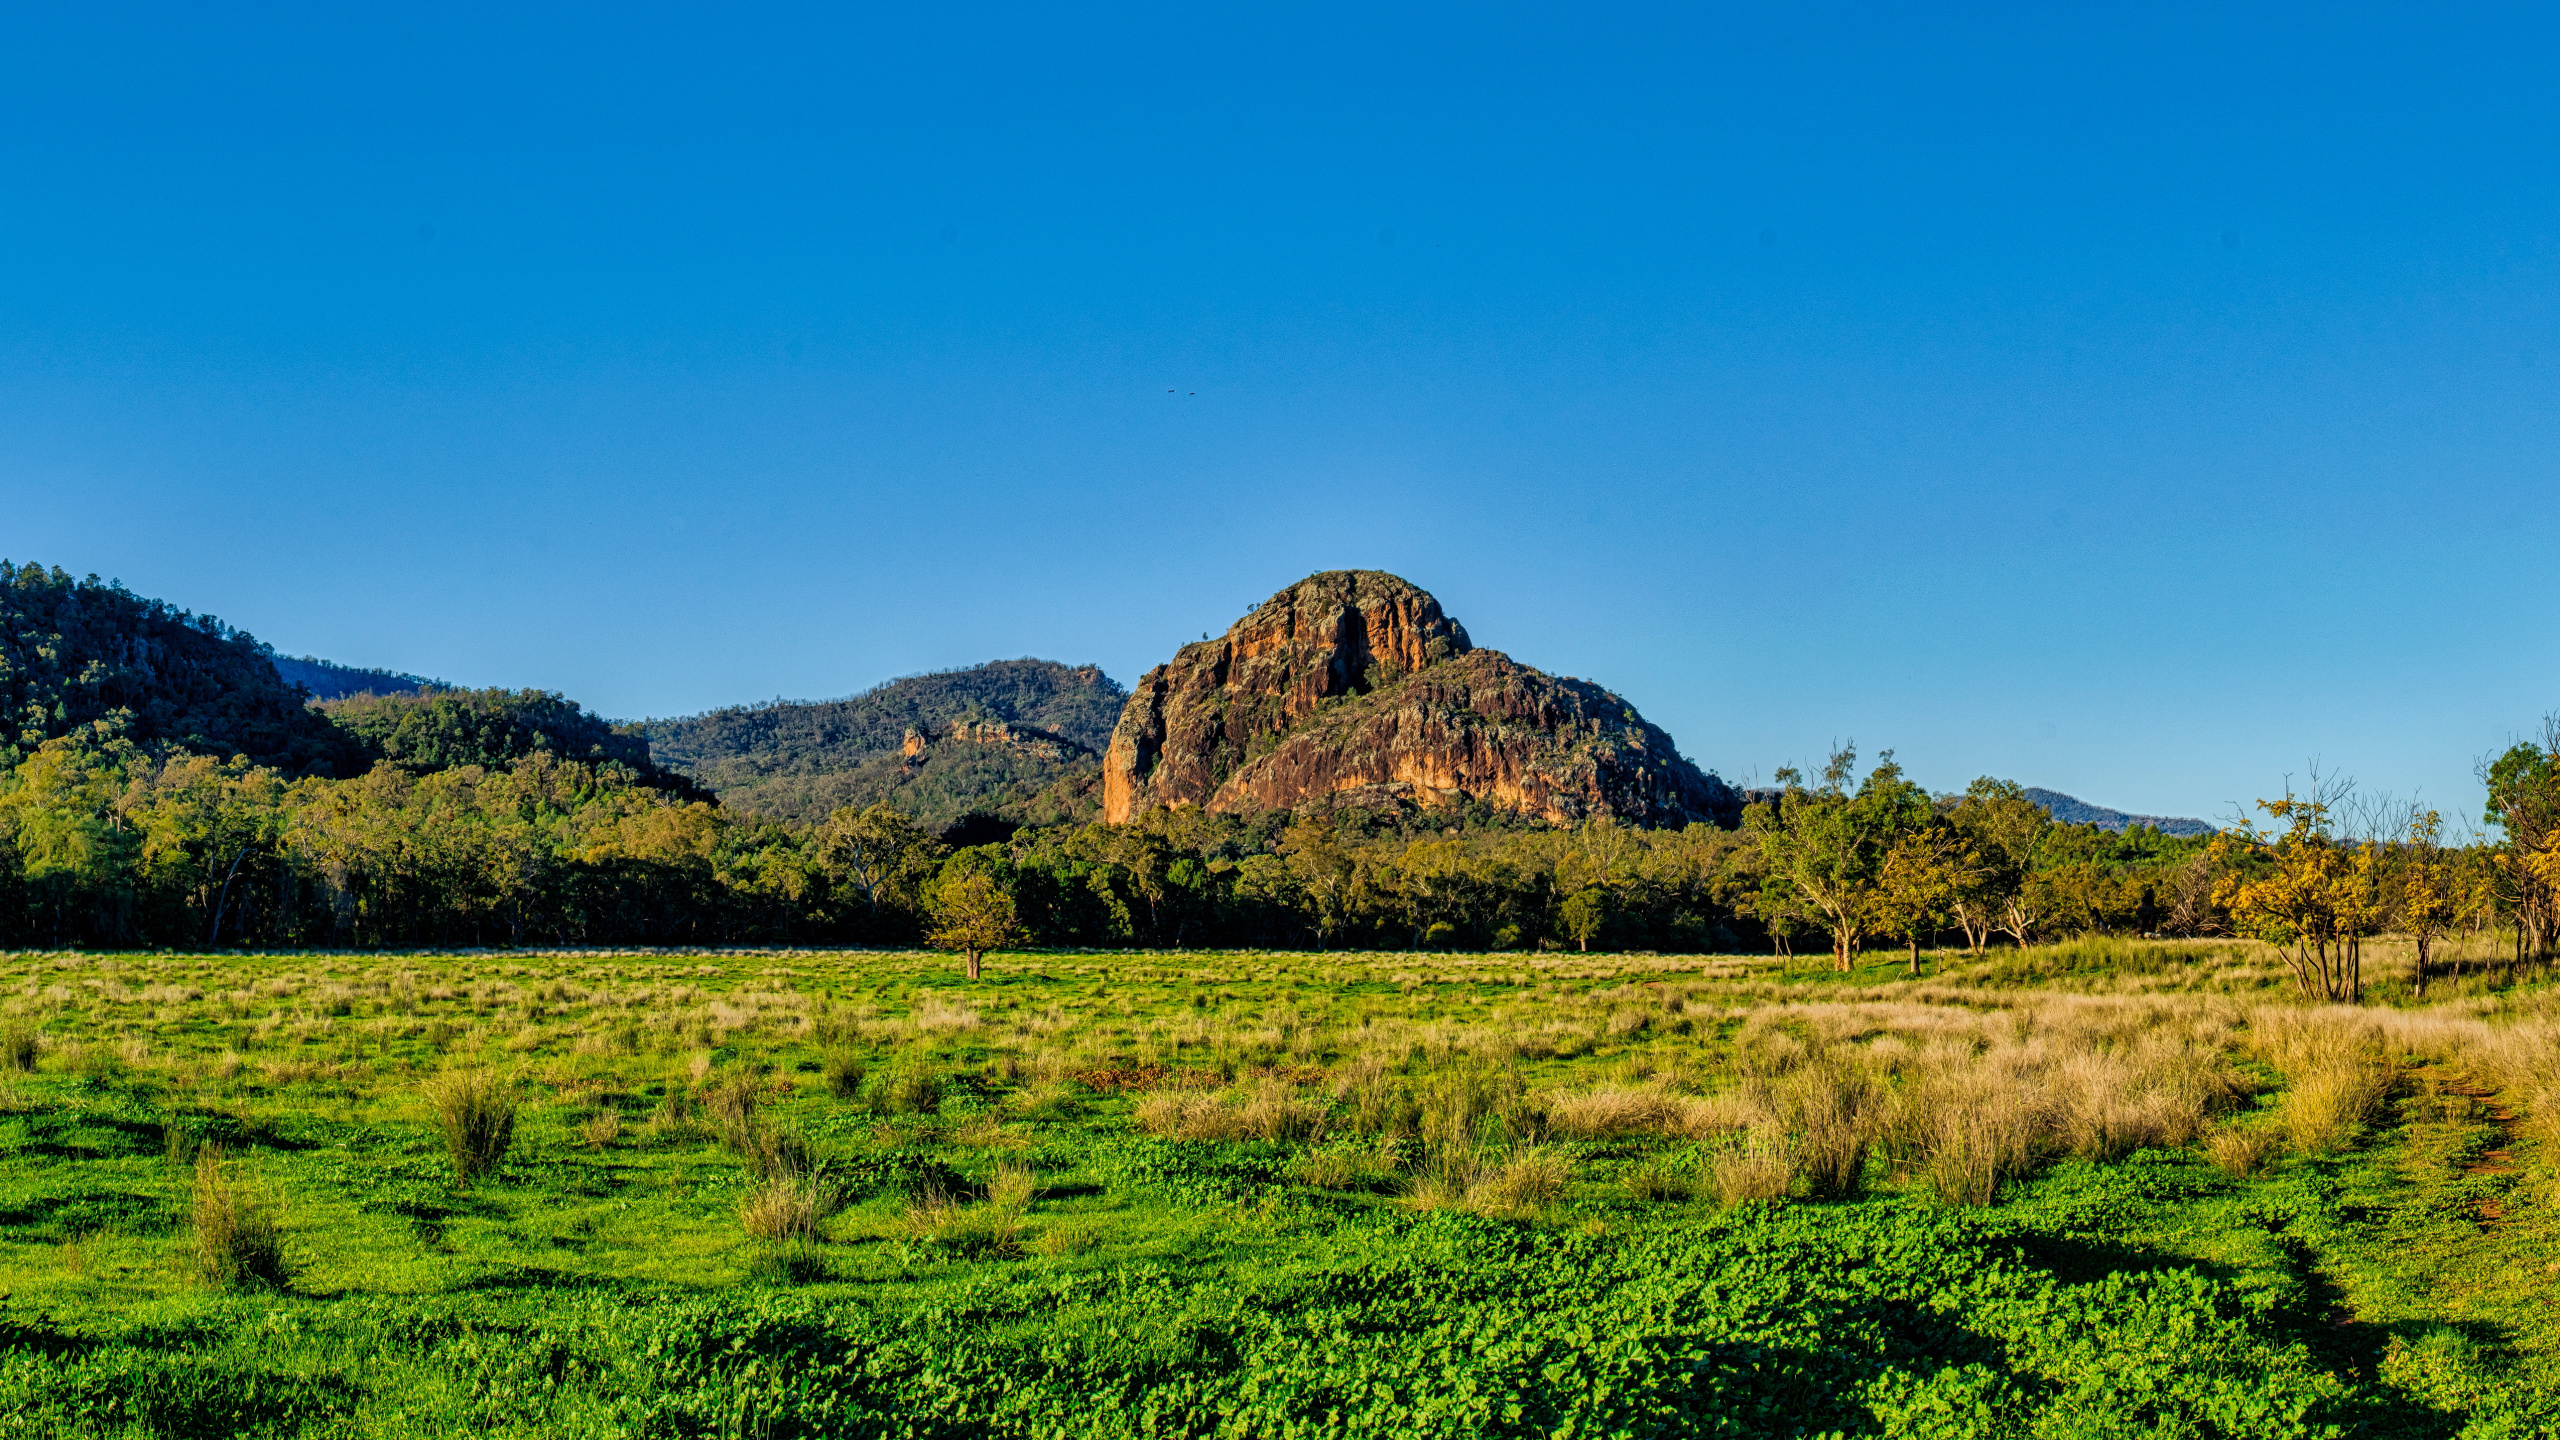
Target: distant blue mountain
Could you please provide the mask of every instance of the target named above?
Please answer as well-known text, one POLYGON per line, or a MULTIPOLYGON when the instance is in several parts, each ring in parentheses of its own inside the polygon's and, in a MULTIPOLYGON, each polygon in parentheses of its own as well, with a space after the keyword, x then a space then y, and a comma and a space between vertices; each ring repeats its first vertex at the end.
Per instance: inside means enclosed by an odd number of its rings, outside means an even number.
POLYGON ((2087 824, 2111 831, 2121 830, 2137 825, 2146 825, 2172 836, 2199 836, 2215 833, 2216 827, 2198 819, 2131 814, 2088 804, 2068 795, 2042 788, 2028 787, 2023 792, 2026 798, 2047 809, 2057 821, 2072 824, 2087 824))
POLYGON ((366 692, 378 695, 413 693, 430 688, 451 688, 440 682, 399 672, 350 667, 308 656, 294 657, 272 656, 276 670, 285 683, 305 686, 314 699, 328 700, 366 692))

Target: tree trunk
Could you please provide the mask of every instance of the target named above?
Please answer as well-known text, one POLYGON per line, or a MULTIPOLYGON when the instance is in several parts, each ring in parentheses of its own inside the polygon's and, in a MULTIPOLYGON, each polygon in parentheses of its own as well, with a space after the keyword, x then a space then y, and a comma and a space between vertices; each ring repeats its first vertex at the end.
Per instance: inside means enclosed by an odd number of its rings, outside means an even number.
POLYGON ((2421 935, 2416 942, 2416 957, 2412 988, 2413 995, 2421 998, 2425 996, 2428 977, 2429 939, 2421 935))
POLYGON ((1916 977, 1921 973, 1918 942, 1916 935, 1907 937, 1909 947, 1909 975, 1916 977))
POLYGON ((972 949, 965 952, 965 964, 967 979, 973 983, 981 979, 981 951, 972 949))
POLYGON ((238 869, 245 857, 248 847, 244 846, 236 855, 225 876, 218 899, 214 907, 207 943, 209 949, 217 945, 227 902, 227 898, 238 869))

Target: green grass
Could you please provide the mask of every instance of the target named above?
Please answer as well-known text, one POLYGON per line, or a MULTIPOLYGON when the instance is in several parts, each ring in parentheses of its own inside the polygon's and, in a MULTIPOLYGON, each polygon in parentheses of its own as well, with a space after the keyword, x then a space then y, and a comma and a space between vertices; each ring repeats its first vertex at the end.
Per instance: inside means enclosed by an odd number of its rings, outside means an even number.
MULTIPOLYGON (((2120 1055, 2174 1032, 2227 1048, 2234 1086, 2213 1124, 2283 1115, 2286 1059, 2246 947, 2110 944, 2068 953, 1938 955, 1917 983, 1884 951, 1847 978, 1765 960, 1627 955, 1026 954, 995 957, 976 987, 919 954, 0 956, 1 1022, 41 1034, 35 1070, 0 1077, 0 1434, 121 1436, 582 1435, 2533 1435, 2560 1428, 2560 1186, 2529 1125, 2423 1037, 2394 1052, 2391 1090, 2352 1131, 2242 1177, 2213 1168, 2196 1141, 2093 1162, 2051 1139, 1990 1206, 1947 1205, 1881 1129, 1857 1200, 1715 1203, 1717 1156, 1739 1153, 1757 1075, 1783 1087, 1862 1066, 1877 1106, 1915 1085, 1929 1036, 2120 1055), (285 1285, 216 1287, 202 1279, 189 1214, 204 1146, 280 1224, 285 1285), (509 1145, 463 1186, 433 1096, 452 1074, 494 1076, 517 1098, 509 1145), (1563 1130, 1561 1098, 1617 1091, 1641 1097, 1563 1130), (778 1221, 775 1195, 814 1197, 778 1221)), ((2549 1013, 2539 986, 2502 992, 2506 1011, 2549 1013)))

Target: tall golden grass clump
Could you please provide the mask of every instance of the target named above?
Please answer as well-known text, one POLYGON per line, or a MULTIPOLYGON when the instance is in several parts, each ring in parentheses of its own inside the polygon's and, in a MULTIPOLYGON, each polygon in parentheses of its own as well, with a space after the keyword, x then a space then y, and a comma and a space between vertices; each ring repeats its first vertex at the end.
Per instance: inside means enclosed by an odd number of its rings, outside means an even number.
POLYGON ((1603 1139, 1635 1134, 1699 1135, 1712 1125, 1710 1108, 1697 1097, 1678 1094, 1659 1086, 1601 1086, 1588 1091, 1547 1096, 1546 1122, 1556 1134, 1579 1139, 1603 1139))
POLYGON ((2284 1135, 2276 1126, 2264 1124, 2230 1123, 2217 1128, 2206 1136, 2204 1148, 2208 1160, 2219 1169, 2235 1177, 2245 1177, 2265 1168, 2282 1148, 2284 1135))
POLYGON ((705 1110, 722 1144, 740 1154, 751 1154, 756 1150, 761 1126, 759 1122, 760 1086, 756 1077, 740 1071, 704 1088, 702 1097, 705 1110))
POLYGON ((1915 1175, 1940 1199, 1952 1204, 1989 1205, 2003 1184, 2030 1171, 2054 1122, 2054 1107, 2032 1077, 1986 1060, 1947 1060, 1944 1055, 1906 1075, 1891 1099, 1883 1147, 1897 1172, 1915 1175))
POLYGON ((623 1117, 618 1110, 608 1107, 597 1110, 579 1122, 578 1131, 581 1143, 592 1149, 601 1150, 609 1148, 620 1138, 623 1127, 623 1117))
POLYGON ((1472 1062, 1454 1063, 1425 1077, 1415 1094, 1419 1105, 1419 1136, 1430 1149, 1469 1149, 1483 1144, 1530 1139, 1543 1127, 1543 1111, 1529 1100, 1524 1082, 1517 1071, 1505 1066, 1472 1062))
POLYGON ((283 1253, 279 1227, 270 1206, 238 1184, 219 1147, 207 1145, 197 1155, 190 1215, 193 1266, 199 1278, 216 1289, 257 1285, 281 1288, 290 1281, 283 1253))
POLYGON ((1778 1201, 1790 1196, 1797 1170, 1792 1147, 1783 1133, 1763 1128, 1745 1132, 1739 1143, 1716 1151, 1708 1163, 1708 1181, 1717 1202, 1727 1206, 1753 1201, 1778 1201))
POLYGON ((998 1165, 988 1185, 988 1202, 994 1205, 1017 1210, 1027 1209, 1036 1195, 1038 1188, 1036 1173, 1028 1166, 1017 1162, 1006 1162, 998 1165))
POLYGON ((811 1245, 818 1240, 822 1223, 843 1207, 842 1191, 820 1172, 794 1174, 776 1173, 752 1189, 740 1204, 739 1215, 743 1229, 756 1238, 780 1245, 811 1245))
POLYGON ((2253 1031, 2252 1045, 2284 1074, 2287 1087, 2277 1106, 2277 1121, 2294 1151, 2308 1155, 2329 1153, 2352 1142, 2399 1079, 2399 1066, 2378 1025, 2362 1014, 2335 1006, 2312 1011, 2262 1013, 2253 1031))
POLYGON ((935 1188, 912 1198, 902 1219, 910 1236, 963 1257, 1016 1254, 1020 1251, 1024 1224, 1022 1207, 997 1204, 969 1204, 935 1188))
POLYGON ((1219 1091, 1176 1088, 1153 1091, 1141 1096, 1132 1115, 1137 1126, 1148 1133, 1177 1140, 1297 1140, 1316 1134, 1323 1127, 1327 1106, 1300 1094, 1296 1087, 1276 1078, 1266 1078, 1250 1088, 1238 1086, 1219 1091))
POLYGON ((2295 1072, 2278 1108, 2278 1119, 2292 1147, 2302 1155, 2328 1154, 2352 1142, 2392 1088, 2397 1070, 2375 1056, 2347 1053, 2326 1058, 2295 1072))
POLYGON ((1776 1112, 1793 1136, 1796 1165, 1814 1199, 1852 1198, 1862 1191, 1867 1156, 1879 1120, 1882 1093, 1874 1078, 1852 1061, 1830 1058, 1798 1068, 1771 1087, 1776 1112))
POLYGON ((1289 1178, 1296 1183, 1320 1189, 1344 1190, 1360 1186, 1376 1178, 1378 1166, 1369 1154, 1351 1145, 1333 1144, 1303 1151, 1291 1160, 1288 1169, 1289 1178))
POLYGON ((1414 1211, 1461 1210, 1485 1216, 1518 1217, 1545 1208, 1560 1199, 1573 1173, 1570 1161, 1562 1153, 1540 1146, 1520 1146, 1501 1152, 1444 1151, 1431 1158, 1408 1182, 1403 1204, 1414 1211))
POLYGON ((519 1100, 513 1085, 489 1070, 475 1069, 448 1072, 429 1082, 424 1093, 441 1132, 458 1184, 466 1187, 495 1169, 511 1148, 519 1100))
POLYGON ((35 1071, 41 1050, 41 1042, 37 1031, 22 1022, 13 1022, 0 1029, 0 1069, 24 1073, 35 1071))
POLYGON ((2496 1091, 2506 1108, 2521 1119, 2525 1128, 2547 1144, 2560 1144, 2560 1024, 2549 1020, 2527 1020, 2491 1027, 2483 1025, 2464 1047, 2461 1059, 2480 1081, 2496 1091))

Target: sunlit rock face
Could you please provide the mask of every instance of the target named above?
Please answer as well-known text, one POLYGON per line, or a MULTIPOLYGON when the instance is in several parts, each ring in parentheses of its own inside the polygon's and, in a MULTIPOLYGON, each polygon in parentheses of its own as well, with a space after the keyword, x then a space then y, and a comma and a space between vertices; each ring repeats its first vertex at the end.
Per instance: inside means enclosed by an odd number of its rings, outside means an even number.
POLYGON ((1732 824, 1740 807, 1735 791, 1680 756, 1669 736, 1612 693, 1585 682, 1554 677, 1474 644, 1427 591, 1380 571, 1334 571, 1308 577, 1264 602, 1218 639, 1188 644, 1138 682, 1124 708, 1104 758, 1104 813, 1115 824, 1157 805, 1200 805, 1212 810, 1294 809, 1318 800, 1437 803, 1470 798, 1563 825, 1600 815, 1639 825, 1732 824))

